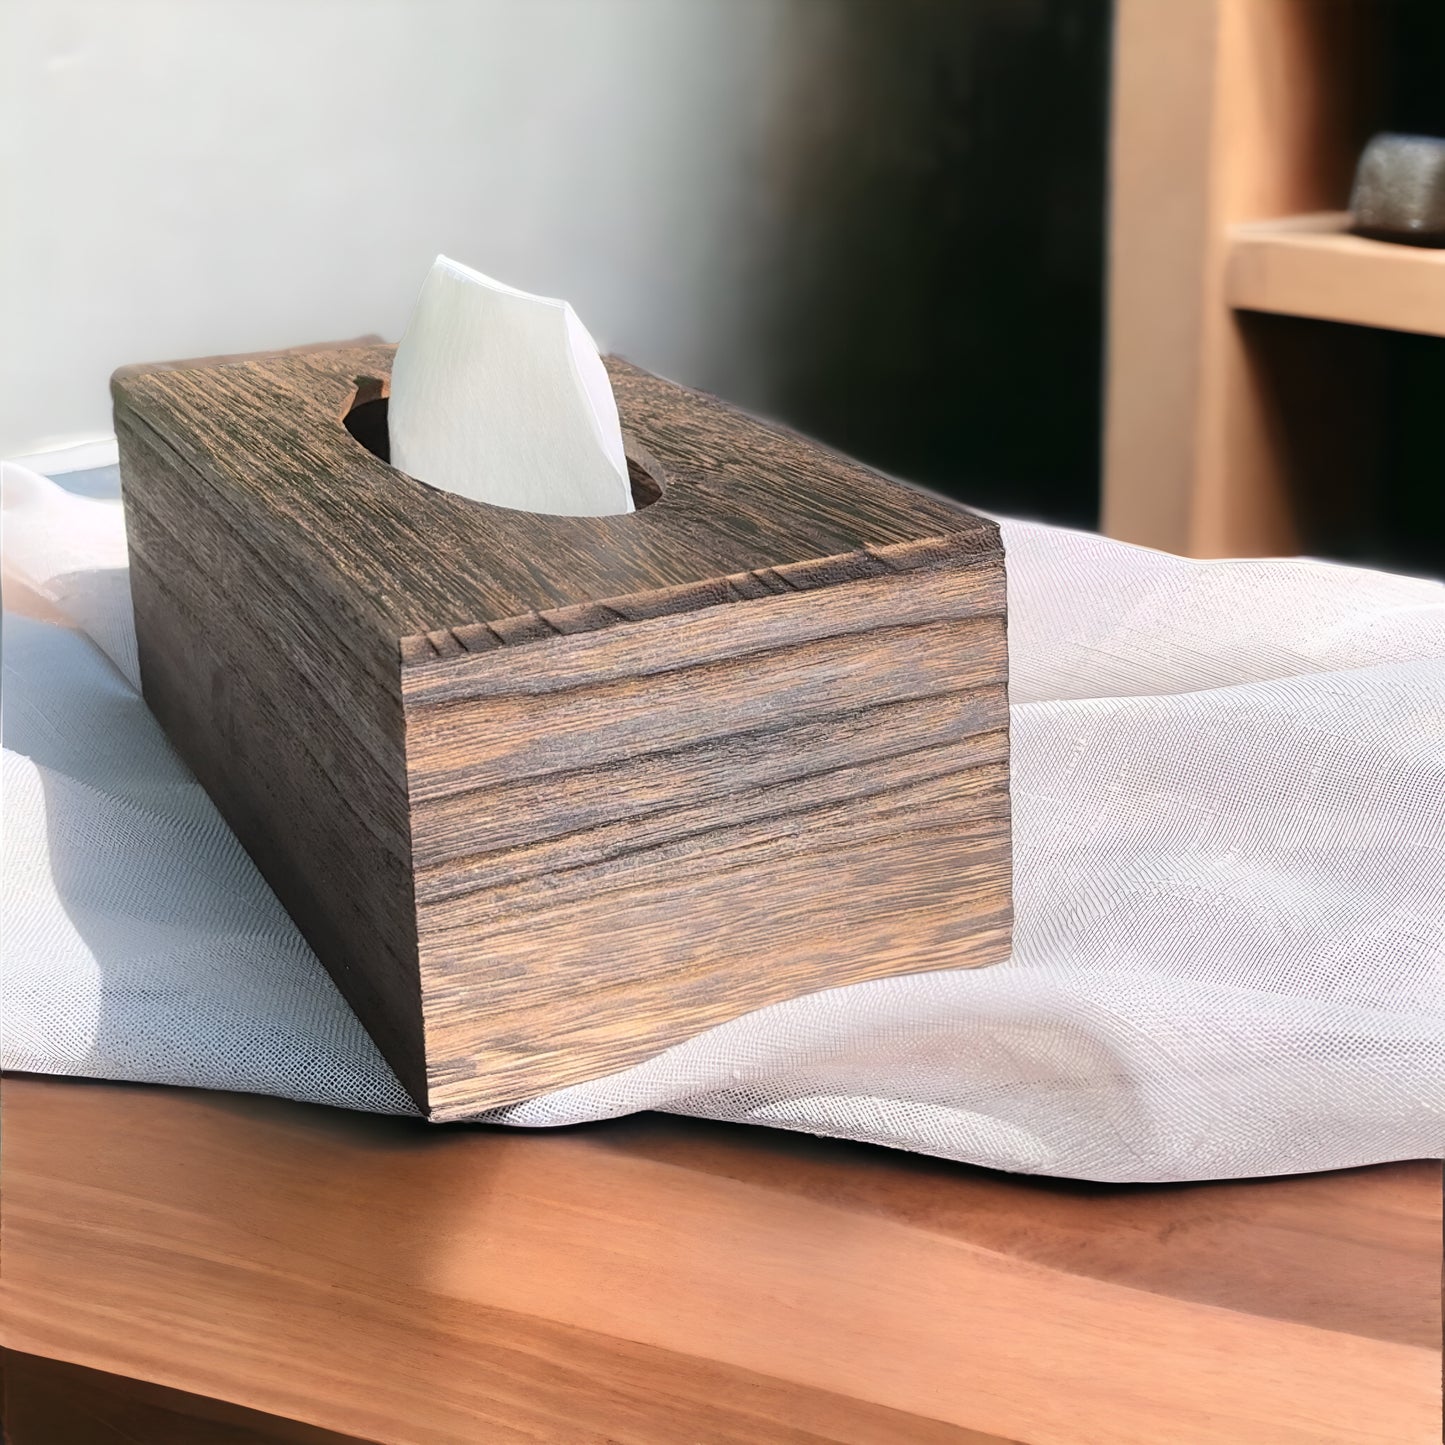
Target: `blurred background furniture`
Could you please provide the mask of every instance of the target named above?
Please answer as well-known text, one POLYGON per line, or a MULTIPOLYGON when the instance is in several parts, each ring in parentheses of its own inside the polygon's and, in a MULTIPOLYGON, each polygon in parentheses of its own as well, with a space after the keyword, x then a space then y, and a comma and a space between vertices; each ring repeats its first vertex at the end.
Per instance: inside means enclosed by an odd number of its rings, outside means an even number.
POLYGON ((1426 1445, 1439 1439, 1441 1164, 1427 1161, 1272 1180, 1165 1186, 1102 1186, 1000 1174, 877 1148, 653 1114, 553 1132, 426 1124, 252 1096, 17 1076, 5 1080, 4 1317, 10 1445, 357 1440, 413 1445, 591 1441, 797 1445, 1032 1445, 1296 1442, 1301 1445, 1426 1445))
POLYGON ((1436 572, 1445 571, 1445 447, 1438 402, 1445 370, 1445 253, 1348 236, 1346 206, 1356 161, 1369 134, 1381 128, 1445 133, 1445 7, 1395 0, 1119 0, 1116 10, 1109 274, 1108 379, 1102 527, 1125 540, 1199 556, 1309 553, 1436 572))
POLYGON ((376 2, 357 26, 344 0, 280 4, 16 0, 0 14, 0 129, 10 220, 0 259, 0 455, 28 453, 109 433, 108 372, 135 359, 247 351, 374 331, 396 340, 426 268, 439 249, 540 294, 568 296, 603 345, 655 371, 783 420, 873 465, 992 511, 1092 527, 1137 542, 1198 554, 1299 552, 1445 575, 1445 431, 1437 422, 1445 375, 1441 258, 1337 235, 1359 147, 1374 128, 1445 133, 1445 6, 1433 0, 809 0, 601 0, 376 2), (334 116, 367 93, 365 128, 338 137, 334 116))

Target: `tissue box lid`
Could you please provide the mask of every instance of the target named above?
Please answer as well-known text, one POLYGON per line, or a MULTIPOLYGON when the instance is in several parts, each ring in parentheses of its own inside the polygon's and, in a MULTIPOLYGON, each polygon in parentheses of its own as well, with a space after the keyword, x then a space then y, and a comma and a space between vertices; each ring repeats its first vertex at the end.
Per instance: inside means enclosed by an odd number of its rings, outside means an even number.
MULTIPOLYGON (((477 624, 505 623, 502 638, 519 641, 528 626, 543 632, 556 612, 562 629, 582 629, 605 616, 587 605, 655 594, 651 607, 681 610, 774 590, 804 590, 930 560, 940 550, 959 556, 1001 557, 997 525, 925 491, 900 484, 806 439, 609 357, 631 465, 662 480, 663 496, 632 514, 612 517, 548 517, 487 506, 427 486, 390 467, 349 433, 342 422, 358 400, 384 391, 394 346, 370 346, 294 350, 232 361, 124 368, 113 380, 118 429, 130 424, 199 475, 212 503, 242 521, 259 545, 250 565, 307 578, 307 587, 352 615, 358 627, 395 641, 477 624), (937 548, 876 558, 873 551, 931 539, 937 548)), ((466 638, 473 647, 489 645, 484 628, 466 638)), ((421 661, 428 649, 419 643, 407 655, 421 661)))

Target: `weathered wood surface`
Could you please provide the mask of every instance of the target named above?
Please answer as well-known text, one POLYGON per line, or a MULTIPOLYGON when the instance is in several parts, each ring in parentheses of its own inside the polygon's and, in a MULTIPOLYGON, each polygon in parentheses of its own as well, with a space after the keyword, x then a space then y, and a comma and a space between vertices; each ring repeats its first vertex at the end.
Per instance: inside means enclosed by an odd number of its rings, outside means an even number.
POLYGON ((1434 1445, 1440 1439, 1441 1164, 1421 1162, 1315 1176, 1163 1187, 1086 1185, 1009 1176, 875 1148, 691 1120, 646 1115, 570 1131, 445 1130, 264 1098, 14 1077, 5 1082, 4 1327, 6 1344, 392 1445, 680 1445, 971 1445, 1007 1441, 1047 1445, 1434 1445))
POLYGON ((630 516, 566 518, 492 508, 429 488, 388 467, 341 424, 359 398, 377 423, 391 348, 371 346, 119 373, 114 384, 145 696, 408 1087, 434 1118, 454 1117, 618 1070, 708 1026, 769 1002, 868 977, 992 961, 1007 954, 1010 918, 1004 565, 996 525, 621 362, 609 362, 638 488, 662 495, 630 516))

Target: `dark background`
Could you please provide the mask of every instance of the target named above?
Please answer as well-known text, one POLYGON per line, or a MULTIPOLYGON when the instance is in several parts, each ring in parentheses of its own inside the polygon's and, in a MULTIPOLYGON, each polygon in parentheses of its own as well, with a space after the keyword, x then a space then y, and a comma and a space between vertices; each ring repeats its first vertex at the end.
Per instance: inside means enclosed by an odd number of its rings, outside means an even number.
POLYGON ((843 6, 846 25, 817 16, 818 86, 795 95, 773 148, 771 187, 786 210, 769 258, 763 346, 773 361, 765 409, 874 465, 990 508, 1093 527, 1098 515, 1111 6, 1101 0, 892 0, 843 6))
MULTIPOLYGON (((1386 452, 1377 525, 1360 541, 1362 559, 1390 567, 1445 576, 1445 339, 1388 332, 1382 336, 1387 401, 1385 417, 1386 452)), ((1445 0, 1392 0, 1387 38, 1386 79, 1381 129, 1445 136, 1445 0)))
MULTIPOLYGON (((802 86, 778 130, 766 182, 781 214, 765 274, 767 333, 755 342, 772 362, 766 391, 736 397, 877 466, 989 509, 1091 528, 1098 522, 1103 383, 1111 5, 1101 0, 892 0, 815 8, 816 87, 802 86)), ((1445 340, 1390 332, 1379 338, 1387 400, 1380 490, 1343 534, 1324 544, 1333 557, 1407 570, 1445 572, 1445 340)), ((1445 0, 1379 0, 1388 9, 1378 127, 1445 135, 1445 0)))

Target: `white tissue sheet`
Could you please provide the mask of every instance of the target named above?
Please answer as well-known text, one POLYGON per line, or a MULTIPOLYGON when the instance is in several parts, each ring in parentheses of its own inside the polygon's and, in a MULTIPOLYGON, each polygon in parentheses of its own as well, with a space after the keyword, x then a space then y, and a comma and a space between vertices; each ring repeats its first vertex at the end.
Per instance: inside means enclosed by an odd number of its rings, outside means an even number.
MULTIPOLYGON (((1445 1151, 1445 586, 1307 561, 1192 562, 1050 527, 1005 522, 1009 577, 1017 932, 1012 960, 992 968, 885 979, 778 1004, 708 1032, 641 1066, 495 1113, 502 1124, 557 1125, 649 1108, 855 1138, 1005 1169, 1115 1181, 1167 1181, 1316 1170, 1445 1151)), ((411 1112, 401 1089, 307 947, 146 710, 137 690, 120 504, 71 496, 46 479, 12 467, 5 490, 4 973, 3 1063, 11 1069, 265 1092, 359 1109, 411 1112)))
POLYGON ((432 486, 493 505, 553 514, 602 515, 631 512, 633 504, 616 403, 595 343, 568 303, 527 295, 441 255, 427 277, 393 362, 388 418, 391 463, 399 469, 432 486))

